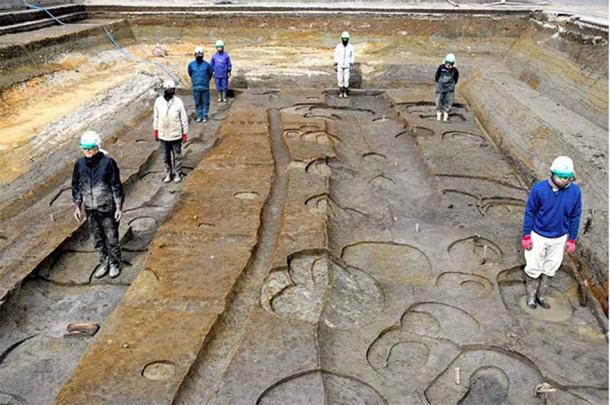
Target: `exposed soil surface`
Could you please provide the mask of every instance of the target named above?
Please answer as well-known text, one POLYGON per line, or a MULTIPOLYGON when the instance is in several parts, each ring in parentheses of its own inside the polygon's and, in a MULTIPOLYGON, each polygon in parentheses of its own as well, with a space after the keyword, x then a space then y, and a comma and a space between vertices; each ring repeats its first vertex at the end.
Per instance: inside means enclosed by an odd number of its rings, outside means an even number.
POLYGON ((305 17, 197 17, 173 13, 166 18, 139 16, 128 24, 100 11, 108 20, 84 21, 82 33, 60 33, 57 26, 12 36, 4 62, 13 83, 2 83, 0 106, 0 399, 0 404, 97 403, 430 404, 602 404, 608 402, 607 313, 607 36, 592 41, 590 32, 568 31, 536 16, 305 17), (524 306, 523 255, 519 247, 523 208, 531 182, 546 177, 551 158, 559 153, 573 156, 585 204, 577 255, 569 256, 552 283, 549 311, 524 306), (97 261, 86 227, 71 219, 70 173, 81 131, 91 128, 102 132, 106 149, 119 162, 128 197, 121 229, 124 271, 116 280, 93 278, 97 261), (213 85, 210 122, 202 125, 191 119, 190 140, 184 150, 187 178, 183 184, 162 184, 162 163, 151 133, 151 108, 164 77, 174 76, 192 119, 194 111, 186 69, 195 46, 202 45, 209 60, 216 38, 223 38, 234 63, 229 104, 216 103, 213 85), (436 67, 448 51, 456 54, 461 75, 455 104, 447 122, 436 121, 432 80, 436 67), (339 33, 349 30, 358 55, 349 99, 338 98, 331 61, 339 33), (96 322, 102 326, 94 337, 63 337, 70 322, 96 322), (123 54, 104 42, 100 24, 112 25, 123 54), (536 398, 536 385, 547 382, 556 390, 536 398), (45 36, 55 38, 53 55, 39 45, 45 36), (151 49, 158 42, 165 50, 164 58, 152 58, 151 49))

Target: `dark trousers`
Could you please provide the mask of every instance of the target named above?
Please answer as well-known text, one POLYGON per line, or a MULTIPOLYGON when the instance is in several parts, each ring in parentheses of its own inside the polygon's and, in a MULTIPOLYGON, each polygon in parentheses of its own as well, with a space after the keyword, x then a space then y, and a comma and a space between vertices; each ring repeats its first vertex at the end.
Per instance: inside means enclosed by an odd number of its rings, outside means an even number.
POLYGON ((449 112, 452 107, 454 99, 454 94, 453 90, 448 92, 440 92, 436 93, 436 110, 443 112, 449 112))
POLYGON ((197 118, 207 119, 208 117, 210 102, 210 93, 209 89, 201 91, 197 90, 193 90, 193 96, 195 104, 197 118))
POLYGON ((120 266, 121 254, 119 240, 119 231, 118 233, 119 224, 114 217, 114 212, 103 212, 96 210, 86 210, 90 232, 93 237, 95 249, 98 251, 100 258, 100 264, 104 264, 108 263, 116 266, 120 266))
POLYGON ((182 166, 182 162, 181 151, 182 143, 181 139, 173 141, 168 141, 160 140, 160 144, 166 173, 170 175, 175 174, 181 174, 182 166))

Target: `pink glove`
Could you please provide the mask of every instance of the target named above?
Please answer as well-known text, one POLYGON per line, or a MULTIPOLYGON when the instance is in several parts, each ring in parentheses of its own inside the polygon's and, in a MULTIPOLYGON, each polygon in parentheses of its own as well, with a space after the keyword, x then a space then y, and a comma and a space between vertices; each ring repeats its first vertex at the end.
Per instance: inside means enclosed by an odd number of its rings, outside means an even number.
POLYGON ((182 143, 186 143, 188 139, 187 135, 188 134, 184 133, 182 135, 182 143))
POLYGON ((533 243, 530 235, 524 235, 521 240, 521 247, 525 250, 531 250, 533 246, 533 243))
POLYGON ((566 244, 566 252, 571 254, 575 253, 576 247, 576 240, 568 240, 566 244))
POLYGON ((153 133, 153 137, 155 141, 158 141, 158 130, 154 130, 153 133))

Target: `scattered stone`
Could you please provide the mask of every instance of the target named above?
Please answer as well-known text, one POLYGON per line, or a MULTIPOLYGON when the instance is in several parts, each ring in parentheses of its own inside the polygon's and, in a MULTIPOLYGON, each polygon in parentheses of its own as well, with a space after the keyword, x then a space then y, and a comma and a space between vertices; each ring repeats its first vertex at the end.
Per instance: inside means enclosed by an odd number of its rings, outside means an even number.
POLYGON ((175 365, 173 363, 166 361, 161 361, 157 362, 154 362, 147 365, 142 372, 142 375, 146 378, 153 381, 162 381, 170 379, 175 373, 176 369, 175 365))
POLYGON ((64 334, 64 337, 72 337, 91 336, 95 335, 99 329, 99 324, 95 323, 72 323, 67 325, 66 329, 67 329, 68 333, 64 334))
POLYGON ((547 393, 548 393, 556 392, 556 389, 552 387, 549 383, 545 382, 540 384, 536 385, 535 389, 535 393, 536 397, 545 397, 547 393))
POLYGON ((155 57, 165 57, 165 53, 166 55, 164 48, 158 43, 154 45, 152 49, 152 56, 155 57))

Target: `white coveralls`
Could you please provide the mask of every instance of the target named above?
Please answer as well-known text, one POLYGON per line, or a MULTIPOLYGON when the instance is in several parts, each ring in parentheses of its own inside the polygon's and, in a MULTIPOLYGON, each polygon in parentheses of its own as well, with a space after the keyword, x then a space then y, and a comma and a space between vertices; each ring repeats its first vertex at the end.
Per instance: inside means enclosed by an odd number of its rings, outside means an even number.
POLYGON ((531 250, 524 250, 526 265, 524 270, 529 277, 536 279, 542 274, 549 277, 553 277, 561 265, 563 260, 565 247, 567 240, 567 234, 557 238, 546 238, 532 231, 531 236, 533 246, 531 250))
POLYGON ((334 57, 334 63, 337 64, 337 71, 338 87, 349 87, 350 71, 355 59, 354 50, 353 46, 349 43, 345 46, 341 43, 336 46, 334 57))

